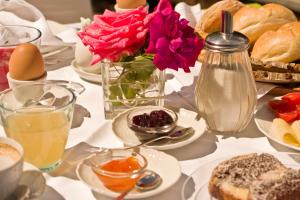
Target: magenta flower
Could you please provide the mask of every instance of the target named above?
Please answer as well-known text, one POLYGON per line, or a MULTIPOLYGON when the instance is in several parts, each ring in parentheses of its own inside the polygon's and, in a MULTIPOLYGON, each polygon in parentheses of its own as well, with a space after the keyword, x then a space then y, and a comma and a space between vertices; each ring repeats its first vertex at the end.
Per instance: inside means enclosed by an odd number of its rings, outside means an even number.
POLYGON ((179 20, 180 16, 179 13, 175 12, 170 4, 169 0, 161 0, 154 14, 154 16, 151 20, 149 28, 150 34, 150 39, 148 48, 146 49, 146 53, 150 53, 155 54, 153 62, 160 70, 165 70, 163 69, 170 68, 176 70, 181 68, 186 72, 190 72, 189 67, 193 67, 201 50, 203 47, 203 41, 194 33, 194 29, 188 25, 188 21, 184 19, 179 20))

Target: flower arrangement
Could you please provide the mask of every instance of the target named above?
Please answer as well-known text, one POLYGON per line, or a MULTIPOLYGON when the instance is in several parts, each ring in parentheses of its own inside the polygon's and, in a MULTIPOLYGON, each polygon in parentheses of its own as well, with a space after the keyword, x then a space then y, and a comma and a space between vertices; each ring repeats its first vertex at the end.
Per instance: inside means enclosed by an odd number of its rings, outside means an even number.
POLYGON ((203 46, 203 41, 188 24, 188 20, 180 19, 180 14, 174 11, 169 0, 161 0, 153 13, 148 13, 148 8, 144 6, 136 9, 123 12, 115 12, 107 10, 101 15, 95 15, 94 20, 90 25, 86 26, 84 30, 78 33, 84 45, 88 46, 93 55, 92 64, 108 59, 113 62, 134 60, 138 58, 150 59, 158 69, 163 70, 170 68, 175 70, 182 69, 186 72, 190 72, 190 67, 193 67, 203 46))

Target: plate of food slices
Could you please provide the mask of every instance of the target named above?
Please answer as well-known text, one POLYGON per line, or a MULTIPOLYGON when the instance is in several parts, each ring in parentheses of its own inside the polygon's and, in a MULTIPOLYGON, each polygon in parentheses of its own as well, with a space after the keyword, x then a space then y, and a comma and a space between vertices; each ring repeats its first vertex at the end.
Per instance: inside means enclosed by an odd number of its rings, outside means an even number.
POLYGON ((270 139, 282 145, 292 149, 300 151, 300 92, 292 92, 294 93, 289 93, 281 97, 276 98, 270 101, 262 106, 256 111, 254 120, 259 130, 266 136, 270 139))
POLYGON ((258 152, 242 154, 234 154, 222 157, 202 165, 185 180, 181 194, 182 200, 217 200, 221 199, 242 200, 267 199, 285 199, 298 200, 300 192, 300 155, 298 154, 275 152, 272 153, 258 152))

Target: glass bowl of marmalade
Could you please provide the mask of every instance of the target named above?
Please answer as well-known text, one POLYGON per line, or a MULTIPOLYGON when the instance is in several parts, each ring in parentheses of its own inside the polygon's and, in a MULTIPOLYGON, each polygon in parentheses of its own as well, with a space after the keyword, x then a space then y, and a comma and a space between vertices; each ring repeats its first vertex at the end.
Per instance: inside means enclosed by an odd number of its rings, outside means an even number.
POLYGON ((90 158, 89 159, 93 171, 106 188, 116 192, 121 192, 126 191, 134 187, 136 183, 145 171, 148 164, 146 158, 142 155, 138 153, 131 149, 110 149, 102 152, 97 153, 90 158))

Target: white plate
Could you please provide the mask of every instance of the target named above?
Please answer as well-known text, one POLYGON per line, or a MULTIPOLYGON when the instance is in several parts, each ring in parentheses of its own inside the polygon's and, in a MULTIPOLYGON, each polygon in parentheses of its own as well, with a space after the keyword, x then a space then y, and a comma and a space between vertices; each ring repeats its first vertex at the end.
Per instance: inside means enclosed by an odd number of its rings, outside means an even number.
POLYGON ((14 199, 15 200, 23 199, 36 200, 43 194, 46 186, 46 181, 41 171, 40 170, 31 164, 24 161, 23 166, 23 173, 20 179, 19 186, 18 184, 17 188, 13 194, 13 197, 8 197, 8 200, 14 199), (25 190, 24 186, 26 186, 30 189, 26 191, 29 193, 23 192, 27 190, 25 190))
MULTIPOLYGON (((231 158, 232 157, 240 155, 241 154, 232 154, 221 158, 219 158, 211 162, 206 163, 202 165, 186 179, 183 185, 182 191, 181 194, 182 200, 213 200, 208 191, 208 185, 210 178, 212 172, 215 167, 221 162, 231 158)), ((292 168, 296 169, 300 169, 300 156, 299 154, 287 153, 275 152, 273 153, 268 153, 273 155, 278 159, 285 165, 292 168), (297 160, 298 162, 294 161, 297 160)))
POLYGON ((74 70, 82 79, 95 83, 101 83, 102 81, 102 79, 101 74, 90 73, 83 70, 76 64, 75 60, 73 60, 71 64, 71 65, 74 70))
POLYGON ((275 116, 272 112, 268 107, 268 104, 265 104, 259 108, 256 112, 254 118, 256 124, 259 130, 266 136, 270 139, 286 147, 296 150, 300 151, 300 147, 294 146, 286 143, 280 140, 276 137, 270 132, 272 124, 272 122, 275 117, 275 116))
MULTIPOLYGON (((157 188, 153 190, 142 192, 136 190, 132 190, 126 197, 126 199, 137 199, 149 197, 160 193, 164 191, 174 185, 179 179, 181 175, 181 169, 179 163, 176 158, 165 153, 153 149, 141 148, 140 153, 145 156, 148 162, 148 169, 152 170, 159 174, 163 180, 161 185, 157 188)), ((106 188, 91 169, 90 167, 81 162, 77 167, 76 172, 79 179, 94 191, 102 195, 115 198, 120 194, 115 192, 114 192, 106 188)))
MULTIPOLYGON (((187 127, 192 127, 195 131, 193 135, 184 140, 181 140, 177 142, 162 144, 164 145, 156 145, 158 146, 153 145, 149 145, 147 146, 158 150, 166 150, 178 148, 187 145, 191 143, 197 139, 202 135, 203 135, 206 129, 206 124, 204 120, 205 119, 196 120, 197 113, 184 109, 180 109, 179 113, 177 113, 178 117, 178 126, 187 127)), ((127 116, 130 111, 131 110, 128 110, 120 114, 115 118, 113 119, 112 126, 113 131, 116 135, 125 145, 129 146, 133 146, 137 145, 141 143, 139 139, 136 135, 134 131, 128 127, 127 122, 127 116)))

